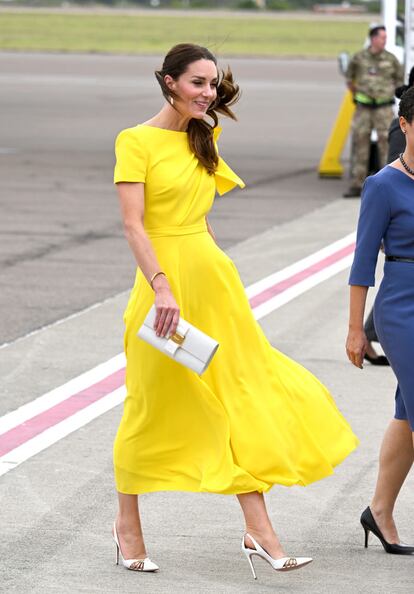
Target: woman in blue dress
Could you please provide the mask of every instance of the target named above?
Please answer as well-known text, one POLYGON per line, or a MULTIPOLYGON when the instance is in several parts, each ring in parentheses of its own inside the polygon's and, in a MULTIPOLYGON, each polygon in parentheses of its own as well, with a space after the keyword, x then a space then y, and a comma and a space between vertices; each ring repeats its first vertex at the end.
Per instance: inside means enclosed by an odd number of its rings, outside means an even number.
MULTIPOLYGON (((368 340, 368 349, 364 356, 365 360, 369 361, 372 365, 379 366, 389 365, 387 358, 382 355, 378 355, 371 343, 374 342, 379 342, 374 323, 373 308, 367 318, 364 325, 364 330, 368 340)), ((397 159, 404 150, 406 145, 405 138, 400 126, 399 117, 395 117, 390 126, 388 134, 388 151, 387 162, 388 164, 397 159)), ((410 71, 407 85, 402 85, 395 90, 395 96, 400 100, 404 92, 414 85, 414 66, 410 71)))
POLYGON ((414 238, 414 88, 410 88, 403 94, 399 107, 399 122, 406 139, 406 149, 398 158, 375 175, 367 178, 363 190, 357 237, 357 244, 349 281, 351 287, 349 332, 346 345, 348 358, 356 366, 361 368, 368 341, 363 330, 363 318, 368 287, 375 285, 375 269, 381 240, 384 244, 386 257, 384 277, 374 304, 374 320, 379 339, 398 381, 395 400, 395 417, 388 427, 381 446, 377 484, 370 506, 362 513, 361 522, 365 532, 365 547, 370 531, 377 536, 388 553, 401 554, 414 554, 414 547, 401 543, 393 518, 393 510, 399 492, 414 462, 414 238))

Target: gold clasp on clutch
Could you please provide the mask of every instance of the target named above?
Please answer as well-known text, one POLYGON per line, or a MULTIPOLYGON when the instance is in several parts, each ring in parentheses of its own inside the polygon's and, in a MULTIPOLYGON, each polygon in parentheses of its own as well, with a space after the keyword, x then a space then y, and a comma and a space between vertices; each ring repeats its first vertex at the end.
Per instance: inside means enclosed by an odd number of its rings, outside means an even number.
POLYGON ((185 339, 185 336, 182 335, 177 332, 170 336, 170 340, 171 340, 175 343, 181 346, 183 343, 185 339))

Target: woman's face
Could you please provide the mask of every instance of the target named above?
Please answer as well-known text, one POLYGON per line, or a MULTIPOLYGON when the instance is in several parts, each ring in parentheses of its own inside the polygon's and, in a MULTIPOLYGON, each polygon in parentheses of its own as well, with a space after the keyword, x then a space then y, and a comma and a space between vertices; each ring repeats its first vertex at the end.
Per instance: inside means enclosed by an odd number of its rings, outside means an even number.
POLYGON ((205 59, 201 59, 188 65, 187 70, 175 81, 169 74, 164 78, 167 85, 180 99, 174 99, 174 105, 183 117, 202 119, 205 115, 209 106, 215 101, 217 94, 218 77, 217 68, 213 61, 205 59))

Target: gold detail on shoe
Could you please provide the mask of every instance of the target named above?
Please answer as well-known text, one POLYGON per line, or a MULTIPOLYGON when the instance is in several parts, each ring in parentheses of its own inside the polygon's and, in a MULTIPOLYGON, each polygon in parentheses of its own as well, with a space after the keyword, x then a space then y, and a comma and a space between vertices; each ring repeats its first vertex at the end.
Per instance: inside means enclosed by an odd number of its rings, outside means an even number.
POLYGON ((171 340, 175 343, 181 346, 183 343, 185 339, 185 336, 182 335, 177 332, 170 336, 170 340, 171 340))
POLYGON ((140 559, 136 560, 130 565, 130 569, 136 571, 143 571, 144 569, 145 560, 138 560, 140 559))
POLYGON ((297 565, 297 559, 295 558, 290 558, 284 563, 283 567, 287 569, 289 568, 292 569, 296 567, 297 565))

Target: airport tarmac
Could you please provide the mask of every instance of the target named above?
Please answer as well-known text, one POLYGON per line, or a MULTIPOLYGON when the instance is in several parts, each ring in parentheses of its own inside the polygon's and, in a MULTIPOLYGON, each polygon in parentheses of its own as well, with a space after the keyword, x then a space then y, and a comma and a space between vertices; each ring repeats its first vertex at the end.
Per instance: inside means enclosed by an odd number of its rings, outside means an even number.
MULTIPOLYGON (((259 321, 273 345, 310 369, 328 386, 362 443, 331 478, 303 489, 275 487, 267 497, 274 524, 290 554, 314 556, 314 563, 302 571, 281 575, 257 561, 258 582, 254 582, 240 548, 242 521, 235 498, 204 494, 162 493, 142 496, 143 523, 150 556, 162 567, 158 575, 138 575, 115 566, 110 527, 116 510, 111 457, 112 444, 122 407, 112 409, 0 477, 0 501, 2 521, 0 588, 8 592, 103 593, 215 593, 250 592, 408 594, 414 590, 414 558, 385 555, 377 540, 365 551, 359 516, 372 495, 381 436, 392 413, 395 382, 390 369, 367 366, 361 371, 349 366, 344 350, 347 321, 347 273, 346 269, 298 296, 259 321)), ((0 192, 0 337, 1 417, 116 355, 122 351, 122 315, 133 280, 134 264, 123 235, 112 178, 114 137, 119 130, 147 119, 162 102, 152 73, 160 64, 160 58, 0 53, 1 108, 0 112, 2 180, 0 192)), ((239 123, 225 122, 219 146, 224 157, 246 182, 248 188, 217 199, 210 220, 224 249, 233 258, 246 285, 279 271, 354 231, 360 201, 340 198, 348 180, 320 180, 315 170, 345 88, 334 62, 230 59, 232 67, 244 93, 237 110, 239 123)), ((414 542, 412 490, 414 483, 412 475, 403 490, 395 513, 405 542, 414 542)))

